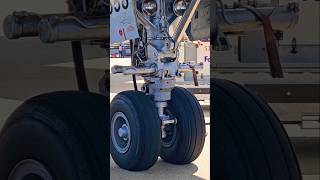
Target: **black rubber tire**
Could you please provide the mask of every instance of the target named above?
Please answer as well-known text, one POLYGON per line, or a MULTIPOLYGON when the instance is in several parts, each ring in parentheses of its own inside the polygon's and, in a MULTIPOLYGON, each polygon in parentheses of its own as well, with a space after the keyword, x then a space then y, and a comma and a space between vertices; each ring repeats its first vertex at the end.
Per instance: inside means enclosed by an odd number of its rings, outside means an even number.
POLYGON ((177 120, 175 137, 173 142, 166 146, 162 145, 160 157, 164 160, 170 163, 177 164, 186 164, 190 163, 196 159, 200 154, 203 148, 205 139, 205 121, 202 109, 198 101, 195 96, 186 89, 179 87, 175 87, 171 93, 171 99, 168 103, 167 109, 177 120))
POLYGON ((116 112, 120 112, 124 113, 127 118, 129 122, 131 134, 131 141, 130 146, 126 153, 119 153, 114 146, 110 139, 111 153, 112 157, 116 164, 120 167, 127 170, 136 171, 140 171, 148 169, 154 165, 158 158, 160 149, 160 120, 154 103, 150 97, 141 92, 137 91, 125 91, 116 95, 111 102, 110 118, 111 120, 116 112))
POLYGON ((247 89, 242 86, 230 81, 214 79, 212 82, 213 86, 212 89, 213 93, 212 102, 212 124, 213 128, 212 133, 213 142, 212 147, 213 154, 211 156, 213 160, 211 164, 213 167, 213 179, 220 180, 302 180, 301 173, 295 153, 287 135, 282 125, 276 115, 267 104, 247 89))
POLYGON ((104 74, 102 78, 99 80, 99 85, 98 83, 99 87, 99 92, 103 95, 107 97, 110 93, 109 94, 110 90, 110 87, 108 82, 107 81, 107 74, 104 74))
POLYGON ((109 166, 109 145, 107 142, 108 134, 107 120, 108 106, 106 97, 96 94, 86 92, 72 91, 64 91, 45 94, 34 97, 23 103, 9 118, 6 122, 0 134, 0 179, 8 179, 9 174, 16 164, 25 159, 32 159, 37 161, 44 165, 54 179, 83 180, 95 179, 103 180, 108 179, 109 176, 106 170, 109 166))

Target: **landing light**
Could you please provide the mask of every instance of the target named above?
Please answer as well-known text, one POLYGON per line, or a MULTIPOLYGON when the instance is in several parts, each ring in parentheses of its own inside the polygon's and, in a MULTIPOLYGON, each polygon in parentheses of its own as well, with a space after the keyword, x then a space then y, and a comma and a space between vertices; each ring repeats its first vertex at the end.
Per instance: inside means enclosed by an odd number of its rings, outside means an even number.
POLYGON ((143 13, 149 16, 154 16, 156 14, 158 6, 156 0, 143 0, 142 7, 142 9, 143 13))
POLYGON ((174 13, 178 16, 182 16, 187 8, 188 4, 186 1, 187 0, 176 0, 173 5, 173 9, 174 13))

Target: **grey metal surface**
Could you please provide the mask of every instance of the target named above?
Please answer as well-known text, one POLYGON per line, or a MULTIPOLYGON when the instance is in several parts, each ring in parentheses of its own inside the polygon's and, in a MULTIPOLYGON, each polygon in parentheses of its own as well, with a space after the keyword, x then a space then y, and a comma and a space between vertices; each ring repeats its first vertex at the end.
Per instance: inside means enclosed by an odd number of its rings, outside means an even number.
POLYGON ((131 130, 129 122, 126 116, 123 112, 116 112, 111 119, 111 137, 112 143, 115 148, 119 153, 124 154, 127 152, 131 144, 131 130))
MULTIPOLYGON (((219 26, 222 32, 238 32, 252 30, 262 29, 261 24, 251 12, 246 9, 242 8, 237 8, 236 10, 229 8, 231 9, 225 9, 225 14, 233 24, 229 24, 223 19, 221 10, 218 11, 219 26)), ((257 9, 263 13, 267 15, 271 14, 270 18, 272 25, 275 29, 285 29, 292 28, 298 21, 299 14, 298 13, 298 9, 289 8, 293 5, 284 5, 277 7, 258 7, 257 9)))
POLYGON ((265 100, 270 103, 320 103, 320 85, 318 84, 245 84, 246 88, 247 87, 258 94, 265 100))
MULTIPOLYGON (((284 31, 284 35, 287 40, 279 40, 279 46, 278 44, 279 51, 279 55, 282 63, 293 64, 297 64, 298 67, 300 63, 309 64, 317 64, 319 68, 319 60, 314 57, 319 57, 320 53, 319 49, 319 45, 315 44, 309 43, 304 39, 296 37, 299 34, 290 34, 286 31, 284 31), (296 41, 296 44, 293 42, 296 41)), ((244 63, 262 63, 267 62, 266 45, 265 47, 263 32, 259 31, 254 32, 250 31, 244 36, 239 37, 239 42, 233 46, 238 46, 239 53, 238 60, 244 63)), ((306 32, 300 32, 303 33, 308 33, 306 32)), ((315 37, 316 39, 316 35, 314 33, 315 37)))
POLYGON ((39 30, 39 35, 42 42, 49 43, 60 41, 93 40, 102 40, 107 41, 109 34, 109 29, 108 18, 103 16, 99 17, 90 18, 86 19, 73 16, 70 17, 56 18, 41 19, 38 26, 39 30))
POLYGON ((26 1, 18 0, 3 0, 1 1, 0 2, 0 36, 4 36, 3 29, 3 23, 4 17, 10 14, 15 11, 20 10, 26 10, 45 14, 56 13, 67 13, 67 5, 65 0, 30 0, 26 1))
POLYGON ((35 13, 29 12, 15 12, 11 15, 9 15, 5 18, 3 26, 4 32, 7 38, 11 39, 15 39, 25 37, 39 36, 42 42, 47 43, 52 43, 58 41, 95 40, 107 40, 109 33, 108 34, 109 28, 108 19, 106 15, 95 16, 91 16, 84 14, 79 14, 75 15, 71 14, 65 14, 43 15, 35 13))

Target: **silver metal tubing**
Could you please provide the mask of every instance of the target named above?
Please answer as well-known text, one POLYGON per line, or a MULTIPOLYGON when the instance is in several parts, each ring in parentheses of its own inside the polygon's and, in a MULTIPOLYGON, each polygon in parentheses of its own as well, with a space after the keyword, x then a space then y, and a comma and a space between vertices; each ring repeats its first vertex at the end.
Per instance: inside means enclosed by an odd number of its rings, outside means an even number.
POLYGON ((157 29, 155 25, 146 18, 144 16, 140 11, 136 11, 137 20, 142 24, 143 24, 145 28, 151 31, 156 31, 156 29, 157 29))
POLYGON ((5 36, 9 39, 16 39, 22 37, 28 37, 37 36, 38 34, 38 23, 40 20, 42 18, 37 15, 33 15, 23 16, 15 15, 15 13, 12 15, 8 15, 10 16, 5 17, 3 25, 3 31, 5 36))
POLYGON ((27 12, 16 12, 11 15, 7 16, 4 21, 3 28, 5 36, 9 39, 15 39, 23 37, 31 37, 40 36, 40 38, 43 42, 48 43, 59 41, 70 41, 93 40, 107 40, 108 33, 109 29, 108 23, 108 17, 103 15, 99 16, 88 17, 83 14, 79 14, 79 16, 75 16, 70 14, 54 14, 40 15, 35 13, 27 12))
MULTIPOLYGON (((224 19, 222 15, 222 11, 218 11, 217 15, 219 20, 219 28, 220 26, 222 32, 236 32, 257 29, 262 28, 261 22, 257 20, 255 16, 249 11, 248 10, 243 8, 238 8, 240 9, 225 9, 225 13, 228 18, 232 23, 231 25, 227 23, 224 19)), ((293 9, 289 9, 288 6, 280 6, 275 9, 273 8, 256 8, 264 14, 267 15, 271 14, 270 19, 274 29, 288 29, 294 26, 298 21, 298 13, 293 9)))
POLYGON ((175 32, 173 36, 173 39, 176 44, 179 44, 183 36, 183 35, 187 28, 197 8, 200 3, 200 0, 192 0, 188 6, 188 7, 185 12, 181 19, 175 32))
POLYGON ((186 64, 179 64, 179 71, 182 72, 192 72, 194 68, 195 70, 199 69, 203 69, 203 64, 192 64, 194 65, 186 64))
POLYGON ((147 74, 151 74, 156 72, 156 68, 152 67, 143 68, 139 68, 131 66, 118 66, 116 65, 111 68, 111 72, 114 74, 119 73, 123 73, 124 75, 128 75, 141 74, 139 75, 147 74))
POLYGON ((36 13, 24 11, 16 11, 18 12, 13 12, 12 14, 5 17, 3 25, 3 29, 5 36, 9 39, 15 39, 23 37, 31 37, 38 36, 38 25, 41 19, 44 18, 52 16, 56 16, 60 17, 71 16, 71 14, 45 14, 41 15, 36 13))
POLYGON ((39 36, 41 40, 46 43, 50 43, 58 41, 70 41, 91 40, 107 40, 107 36, 109 29, 107 25, 107 18, 103 17, 94 19, 85 19, 65 18, 51 17, 49 18, 43 18, 39 23, 39 36))
MULTIPOLYGON (((226 22, 222 10, 218 9, 215 13, 218 23, 219 28, 221 32, 233 34, 237 35, 249 30, 262 30, 262 25, 260 21, 248 10, 244 8, 232 8, 228 9, 224 9, 224 13, 227 18, 230 22, 226 22)), ((294 27, 294 25, 298 23, 299 17, 299 10, 298 5, 294 3, 289 4, 280 6, 275 8, 273 7, 261 7, 257 8, 260 12, 266 15, 270 15, 270 19, 272 24, 273 29, 281 30, 285 30, 294 27)), ((190 40, 209 39, 210 37, 210 23, 211 19, 210 14, 207 14, 198 18, 194 17, 190 25, 190 29, 191 30, 187 31, 190 40)), ((201 5, 197 8, 203 11, 207 8, 201 5)))

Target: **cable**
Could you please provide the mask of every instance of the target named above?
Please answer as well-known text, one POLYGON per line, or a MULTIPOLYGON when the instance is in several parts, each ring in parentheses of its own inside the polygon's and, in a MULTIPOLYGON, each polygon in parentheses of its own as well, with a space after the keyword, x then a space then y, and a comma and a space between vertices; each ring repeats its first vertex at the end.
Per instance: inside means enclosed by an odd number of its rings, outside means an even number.
POLYGON ((136 75, 133 74, 132 76, 134 89, 136 91, 138 91, 136 79, 136 75))
MULTIPOLYGON (((134 46, 135 42, 134 41, 136 40, 130 40, 131 57, 133 61, 134 59, 135 54, 134 49, 135 49, 134 46)), ((138 90, 137 85, 136 79, 136 75, 134 74, 133 73, 132 77, 134 89, 136 92, 138 90)), ((136 62, 132 62, 132 64, 136 64, 136 62)))
POLYGON ((226 23, 230 25, 234 25, 235 23, 230 20, 227 16, 225 12, 224 5, 222 1, 223 0, 217 0, 217 1, 219 4, 222 11, 222 16, 226 23))

